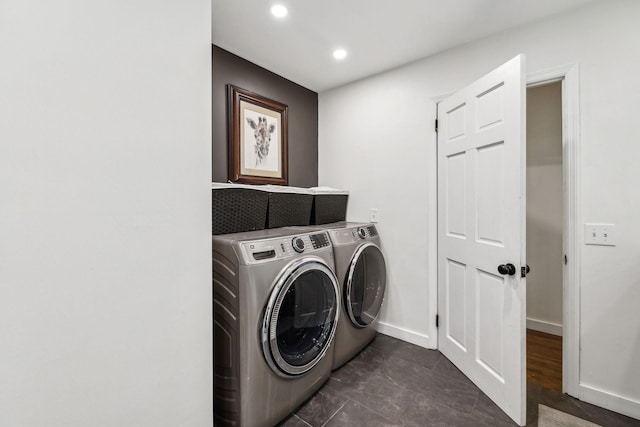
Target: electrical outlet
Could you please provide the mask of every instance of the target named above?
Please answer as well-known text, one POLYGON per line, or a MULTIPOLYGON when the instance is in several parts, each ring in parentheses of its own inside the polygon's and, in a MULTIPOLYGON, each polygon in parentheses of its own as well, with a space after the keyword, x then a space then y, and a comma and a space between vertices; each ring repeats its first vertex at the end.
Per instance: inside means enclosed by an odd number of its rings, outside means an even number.
POLYGON ((373 223, 377 223, 379 220, 379 210, 376 208, 371 208, 370 211, 370 222, 373 223))
POLYGON ((615 224, 602 224, 584 223, 584 236, 585 244, 590 245, 615 246, 615 224))

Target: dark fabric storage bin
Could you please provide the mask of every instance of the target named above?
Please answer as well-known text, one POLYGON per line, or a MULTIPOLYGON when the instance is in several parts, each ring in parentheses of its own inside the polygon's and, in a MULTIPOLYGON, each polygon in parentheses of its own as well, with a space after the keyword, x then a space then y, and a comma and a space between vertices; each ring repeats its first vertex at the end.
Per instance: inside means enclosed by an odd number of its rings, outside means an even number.
POLYGON ((235 233, 265 229, 269 199, 269 193, 264 191, 233 184, 214 184, 212 187, 212 235, 235 233))
POLYGON ((310 224, 312 204, 314 196, 311 194, 292 193, 284 192, 270 192, 267 218, 267 228, 275 228, 291 226, 304 226, 310 224))
POLYGON ((312 208, 311 223, 313 225, 318 225, 342 221, 345 221, 348 200, 348 196, 347 192, 342 194, 315 194, 312 208))

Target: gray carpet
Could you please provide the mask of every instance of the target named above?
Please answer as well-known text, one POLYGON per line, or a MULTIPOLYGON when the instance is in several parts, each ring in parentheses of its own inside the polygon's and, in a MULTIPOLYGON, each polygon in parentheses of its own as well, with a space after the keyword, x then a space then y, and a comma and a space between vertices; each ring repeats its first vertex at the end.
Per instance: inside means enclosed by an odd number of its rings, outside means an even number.
POLYGON ((539 404, 538 411, 538 427, 603 427, 596 424, 557 410, 551 408, 541 404, 539 404))

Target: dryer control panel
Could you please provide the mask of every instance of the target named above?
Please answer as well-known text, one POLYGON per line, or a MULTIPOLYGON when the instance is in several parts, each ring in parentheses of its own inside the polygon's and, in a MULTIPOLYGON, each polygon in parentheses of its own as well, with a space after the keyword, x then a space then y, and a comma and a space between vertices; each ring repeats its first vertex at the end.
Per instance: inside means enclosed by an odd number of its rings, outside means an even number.
POLYGON ((364 225, 341 229, 333 229, 328 231, 331 233, 334 244, 339 244, 352 243, 363 240, 367 240, 378 237, 378 233, 375 225, 370 224, 368 225, 364 225))
POLYGON ((249 264, 253 264, 263 262, 268 262, 274 260, 283 259, 301 254, 311 253, 331 246, 329 238, 326 232, 323 231, 286 237, 281 237, 242 242, 241 247, 245 261, 249 264))

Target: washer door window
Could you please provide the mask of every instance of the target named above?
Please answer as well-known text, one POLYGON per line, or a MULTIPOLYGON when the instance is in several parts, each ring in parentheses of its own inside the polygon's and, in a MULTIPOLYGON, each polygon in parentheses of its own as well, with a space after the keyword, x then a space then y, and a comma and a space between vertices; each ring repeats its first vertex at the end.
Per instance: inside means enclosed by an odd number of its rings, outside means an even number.
POLYGON ((354 325, 361 328, 367 327, 376 319, 380 311, 384 296, 386 285, 386 270, 385 261, 381 251, 375 244, 367 243, 357 249, 351 261, 346 279, 344 301, 347 314, 354 325))
POLYGON ((268 363, 275 372, 283 376, 290 376, 303 374, 312 368, 320 361, 327 351, 335 333, 337 318, 337 302, 339 298, 338 284, 334 274, 323 260, 312 258, 305 258, 294 262, 287 267, 276 282, 265 311, 262 328, 262 341, 264 354, 268 363))

